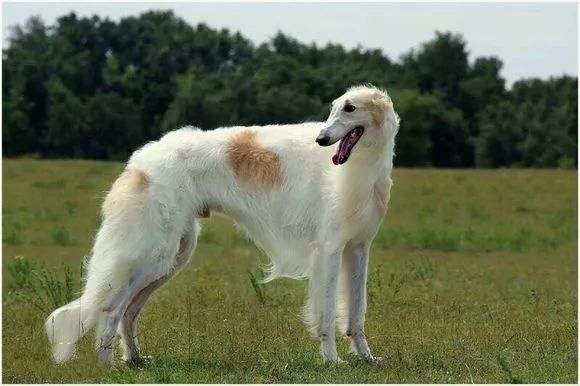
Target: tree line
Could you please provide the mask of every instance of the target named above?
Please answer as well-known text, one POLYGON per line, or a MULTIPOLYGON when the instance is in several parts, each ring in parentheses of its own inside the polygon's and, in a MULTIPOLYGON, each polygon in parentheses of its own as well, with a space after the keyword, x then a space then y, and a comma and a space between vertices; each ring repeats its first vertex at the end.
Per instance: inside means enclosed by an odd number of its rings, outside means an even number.
POLYGON ((209 130, 220 126, 286 123, 325 119, 330 102, 352 84, 370 83, 389 90, 401 119, 395 164, 406 166, 464 167, 575 167, 577 163, 577 77, 562 76, 544 80, 523 78, 508 89, 500 73, 503 64, 497 57, 479 57, 470 62, 466 43, 459 34, 437 32, 434 38, 393 61, 379 50, 357 48, 348 50, 338 44, 304 44, 280 32, 267 43, 256 45, 238 33, 213 29, 204 24, 191 26, 171 12, 152 11, 115 21, 96 16, 80 18, 73 13, 61 17, 50 27, 37 17, 29 19, 24 25, 13 27, 3 54, 3 150, 5 156, 28 155, 123 160, 136 148, 168 131, 190 124, 209 130))

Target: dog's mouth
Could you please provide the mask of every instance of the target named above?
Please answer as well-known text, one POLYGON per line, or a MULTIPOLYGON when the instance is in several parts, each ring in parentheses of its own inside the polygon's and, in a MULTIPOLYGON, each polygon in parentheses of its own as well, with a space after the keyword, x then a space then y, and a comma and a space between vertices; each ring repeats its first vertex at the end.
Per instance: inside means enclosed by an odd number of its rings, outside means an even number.
POLYGON ((332 158, 333 163, 336 165, 340 165, 345 163, 349 158, 354 147, 362 136, 364 132, 364 128, 361 126, 357 126, 352 130, 345 135, 340 141, 336 152, 332 158))

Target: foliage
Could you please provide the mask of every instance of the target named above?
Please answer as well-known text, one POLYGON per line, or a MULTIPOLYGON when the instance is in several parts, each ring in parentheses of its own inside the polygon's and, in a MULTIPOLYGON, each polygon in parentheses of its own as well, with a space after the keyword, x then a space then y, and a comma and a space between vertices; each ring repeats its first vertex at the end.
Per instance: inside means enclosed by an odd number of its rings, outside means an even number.
POLYGON ((10 127, 10 130, 3 130, 5 143, 10 144, 4 151, 6 156, 11 156, 35 151, 36 140, 34 133, 29 123, 29 119, 27 113, 26 99, 17 90, 12 89, 3 101, 3 127, 6 128, 10 127))
POLYGON ((466 165, 468 155, 465 154, 469 133, 461 112, 457 109, 448 107, 431 94, 421 94, 415 91, 405 90, 399 93, 394 91, 393 96, 398 102, 398 112, 401 116, 407 118, 401 120, 400 135, 396 143, 397 163, 404 165, 462 166, 466 165))
POLYGON ((480 134, 476 142, 476 163, 482 166, 494 166, 510 165, 543 167, 558 166, 572 166, 577 164, 577 97, 577 79, 565 77, 542 82, 538 80, 522 81, 515 83, 510 98, 490 105, 482 111, 479 117, 480 134))
POLYGON ((192 27, 169 11, 150 11, 137 16, 126 17, 117 22, 97 17, 79 17, 72 13, 61 17, 49 27, 39 18, 32 18, 23 26, 14 26, 3 53, 4 131, 4 155, 40 154, 45 157, 66 157, 123 160, 139 145, 184 125, 193 125, 208 130, 225 125, 246 125, 299 122, 325 119, 328 104, 352 84, 371 83, 390 90, 401 117, 397 164, 410 166, 473 167, 527 166, 536 167, 574 167, 577 163, 577 78, 564 76, 543 81, 535 79, 521 80, 508 90, 501 75, 502 61, 494 57, 469 58, 468 47, 462 36, 447 32, 437 32, 434 38, 403 55, 398 62, 392 61, 380 51, 359 47, 349 50, 337 44, 321 46, 304 44, 280 32, 267 43, 256 46, 238 33, 212 29, 203 23, 192 27))
POLYGON ((21 255, 16 256, 10 261, 6 263, 6 270, 11 278, 11 283, 9 283, 9 287, 18 290, 24 289, 30 287, 31 283, 32 274, 36 264, 36 262, 21 255))
POLYGON ((260 281, 262 280, 257 278, 255 274, 251 271, 248 271, 249 280, 253 290, 257 298, 261 304, 265 304, 267 298, 265 294, 265 285, 260 281))
POLYGON ((56 309, 72 301, 78 290, 74 284, 72 272, 69 267, 64 266, 62 270, 64 277, 61 278, 59 273, 43 270, 36 270, 32 271, 32 277, 34 280, 29 281, 30 287, 30 292, 17 292, 17 298, 31 305, 41 312, 43 316, 46 316, 56 309))

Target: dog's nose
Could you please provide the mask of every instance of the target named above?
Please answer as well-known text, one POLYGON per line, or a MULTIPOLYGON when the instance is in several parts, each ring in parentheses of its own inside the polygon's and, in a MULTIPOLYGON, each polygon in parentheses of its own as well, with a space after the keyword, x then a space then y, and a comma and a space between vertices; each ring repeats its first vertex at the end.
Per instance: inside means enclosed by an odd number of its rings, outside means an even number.
POLYGON ((316 139, 316 142, 321 146, 328 146, 330 142, 330 138, 329 136, 324 134, 320 134, 316 139))

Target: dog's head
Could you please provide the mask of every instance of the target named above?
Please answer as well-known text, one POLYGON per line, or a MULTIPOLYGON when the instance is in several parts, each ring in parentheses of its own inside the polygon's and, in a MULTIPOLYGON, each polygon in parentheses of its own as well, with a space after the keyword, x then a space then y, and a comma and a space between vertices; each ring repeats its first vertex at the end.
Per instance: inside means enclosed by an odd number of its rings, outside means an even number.
POLYGON ((316 139, 317 143, 322 146, 329 146, 340 140, 339 146, 332 160, 335 165, 343 164, 348 160, 355 146, 364 147, 383 146, 397 134, 399 123, 399 119, 394 110, 392 101, 386 92, 371 86, 356 86, 350 88, 346 93, 332 102, 330 113, 325 125, 316 139))

